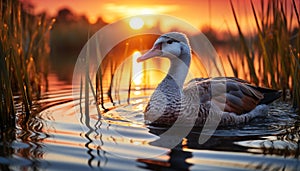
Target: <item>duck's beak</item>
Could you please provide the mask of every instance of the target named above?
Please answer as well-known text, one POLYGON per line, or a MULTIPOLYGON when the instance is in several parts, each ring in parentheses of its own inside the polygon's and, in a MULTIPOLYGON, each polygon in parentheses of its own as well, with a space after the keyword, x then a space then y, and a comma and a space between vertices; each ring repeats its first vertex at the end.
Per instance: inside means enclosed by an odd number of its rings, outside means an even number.
POLYGON ((156 45, 151 49, 143 55, 137 58, 137 62, 140 62, 144 61, 153 57, 160 56, 162 55, 161 44, 157 44, 159 45, 156 45))

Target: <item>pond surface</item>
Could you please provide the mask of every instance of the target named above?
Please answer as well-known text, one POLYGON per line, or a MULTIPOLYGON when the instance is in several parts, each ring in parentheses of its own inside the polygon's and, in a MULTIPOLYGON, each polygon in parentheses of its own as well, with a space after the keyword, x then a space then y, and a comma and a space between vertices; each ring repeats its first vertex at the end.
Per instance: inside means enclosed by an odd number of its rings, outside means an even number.
MULTIPOLYGON (((35 105, 38 111, 26 126, 19 123, 17 129, 11 131, 1 137, 0 170, 300 170, 300 143, 299 139, 300 129, 300 119, 298 115, 290 110, 289 103, 278 102, 272 105, 267 117, 254 120, 248 124, 235 127, 227 127, 219 128, 205 144, 199 144, 198 141, 201 130, 195 129, 177 145, 173 149, 166 148, 154 142, 159 140, 159 134, 167 130, 166 128, 144 125, 142 110, 148 101, 148 96, 143 96, 132 100, 130 105, 125 103, 105 113, 101 112, 101 119, 98 115, 96 108, 90 108, 88 116, 83 113, 79 114, 75 112, 74 107, 77 99, 73 99, 71 84, 59 80, 55 74, 50 74, 49 78, 50 84, 49 91, 44 93, 43 98, 35 105)), ((19 107, 20 113, 23 108, 19 107)), ((22 121, 21 116, 18 121, 22 121)))

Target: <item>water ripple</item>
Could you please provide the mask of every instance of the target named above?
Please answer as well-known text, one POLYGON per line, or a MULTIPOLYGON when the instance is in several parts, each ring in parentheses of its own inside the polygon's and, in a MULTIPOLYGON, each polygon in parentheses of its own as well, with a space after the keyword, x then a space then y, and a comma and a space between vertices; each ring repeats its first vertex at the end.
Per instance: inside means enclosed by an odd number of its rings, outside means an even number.
MULTIPOLYGON (((299 153, 300 121, 299 116, 291 111, 288 103, 281 102, 273 104, 267 117, 256 119, 247 124, 236 127, 220 127, 205 144, 198 144, 198 139, 202 128, 196 128, 174 148, 170 149, 153 145, 153 142, 160 138, 159 135, 168 128, 145 125, 142 111, 147 103, 148 97, 132 98, 129 105, 126 100, 119 100, 125 103, 112 108, 107 112, 102 112, 99 119, 95 105, 91 105, 89 114, 77 113, 73 108, 79 103, 78 99, 73 100, 71 86, 58 80, 53 80, 51 91, 45 93, 43 97, 35 104, 36 112, 25 125, 22 121, 22 114, 18 118, 18 127, 2 136, 0 146, 4 150, 0 151, 0 169, 23 170, 29 168, 29 170, 43 169, 48 170, 100 170, 118 170, 122 168, 128 170, 234 170, 300 170, 299 153)), ((22 113, 22 105, 17 102, 18 112, 22 113)), ((113 106, 111 103, 106 106, 113 106)))

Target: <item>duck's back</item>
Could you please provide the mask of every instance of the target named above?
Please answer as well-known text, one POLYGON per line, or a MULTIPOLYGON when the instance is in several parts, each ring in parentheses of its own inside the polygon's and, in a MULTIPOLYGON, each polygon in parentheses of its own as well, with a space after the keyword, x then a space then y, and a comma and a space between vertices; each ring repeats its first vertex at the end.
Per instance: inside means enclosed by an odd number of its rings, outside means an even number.
POLYGON ((235 78, 229 77, 220 77, 216 78, 203 78, 195 79, 189 82, 185 89, 183 90, 186 96, 191 96, 191 90, 196 88, 199 96, 200 104, 207 103, 213 103, 221 109, 222 111, 234 113, 239 115, 250 111, 254 109, 257 105, 262 104, 268 104, 282 96, 280 91, 254 86, 247 82, 243 80, 235 78))

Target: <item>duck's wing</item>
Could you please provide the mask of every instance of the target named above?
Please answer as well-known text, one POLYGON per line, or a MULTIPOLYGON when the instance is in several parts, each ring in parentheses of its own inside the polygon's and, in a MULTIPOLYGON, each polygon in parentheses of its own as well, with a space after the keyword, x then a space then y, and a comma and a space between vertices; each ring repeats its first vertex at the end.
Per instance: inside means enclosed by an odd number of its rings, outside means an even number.
POLYGON ((229 112, 233 112, 237 114, 240 114, 248 112, 255 108, 264 97, 263 93, 255 89, 249 84, 234 80, 230 79, 225 82, 226 86, 226 100, 225 111, 229 112))
POLYGON ((263 93, 257 90, 252 86, 245 81, 237 78, 231 78, 220 77, 212 79, 202 79, 198 81, 197 80, 189 83, 189 84, 184 90, 184 92, 189 92, 189 89, 196 87, 200 97, 200 103, 205 103, 210 102, 215 103, 215 105, 220 107, 221 110, 228 112, 232 112, 238 114, 242 114, 250 111, 255 108, 264 97, 263 93))
MULTIPOLYGON (((239 78, 233 77, 214 77, 213 79, 216 80, 224 80, 224 79, 228 80, 232 80, 242 83, 252 84, 251 83, 245 80, 239 78)), ((190 80, 187 84, 189 84, 195 82, 199 82, 212 79, 210 78, 194 78, 190 80)))

